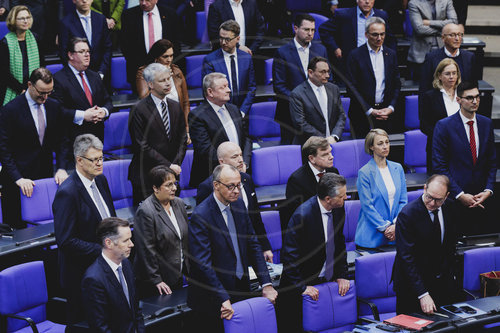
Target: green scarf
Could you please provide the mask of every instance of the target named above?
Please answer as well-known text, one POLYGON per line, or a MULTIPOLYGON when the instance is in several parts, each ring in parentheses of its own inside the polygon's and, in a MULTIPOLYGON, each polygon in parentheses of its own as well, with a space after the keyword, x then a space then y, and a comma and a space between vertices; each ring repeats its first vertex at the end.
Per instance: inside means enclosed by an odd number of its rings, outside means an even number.
MULTIPOLYGON (((10 32, 5 36, 9 50, 10 64, 10 71, 14 78, 23 84, 23 59, 17 36, 14 32, 10 32)), ((40 67, 40 62, 38 46, 35 38, 31 31, 27 29, 25 37, 28 59, 28 63, 29 73, 40 67)), ((4 105, 16 97, 17 93, 12 89, 7 87, 3 104, 4 105)))

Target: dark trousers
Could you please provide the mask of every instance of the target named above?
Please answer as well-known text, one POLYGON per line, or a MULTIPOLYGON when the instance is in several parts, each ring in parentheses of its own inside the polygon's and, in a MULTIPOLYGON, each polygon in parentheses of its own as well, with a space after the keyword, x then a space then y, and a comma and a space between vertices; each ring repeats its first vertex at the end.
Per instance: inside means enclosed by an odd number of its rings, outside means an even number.
POLYGON ((67 325, 65 331, 67 333, 79 332, 78 329, 73 326, 85 320, 85 312, 82 303, 82 299, 80 287, 80 281, 75 281, 74 286, 70 287, 64 289, 65 295, 67 299, 66 307, 67 311, 67 325))
POLYGON ((26 223, 22 221, 21 215, 21 211, 20 188, 13 182, 7 181, 3 181, 1 193, 2 193, 1 202, 2 211, 3 223, 8 224, 11 228, 20 229, 26 227, 26 223))

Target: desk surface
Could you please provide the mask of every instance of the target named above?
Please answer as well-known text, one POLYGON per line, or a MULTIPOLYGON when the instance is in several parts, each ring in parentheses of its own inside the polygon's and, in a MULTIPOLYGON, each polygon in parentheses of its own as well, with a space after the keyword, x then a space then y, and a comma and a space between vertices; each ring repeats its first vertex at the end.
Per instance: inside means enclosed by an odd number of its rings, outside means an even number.
POLYGON ((40 225, 14 231, 12 238, 4 237, 0 237, 0 256, 3 256, 15 253, 20 251, 38 247, 50 245, 55 243, 54 228, 53 222, 48 224, 40 225))

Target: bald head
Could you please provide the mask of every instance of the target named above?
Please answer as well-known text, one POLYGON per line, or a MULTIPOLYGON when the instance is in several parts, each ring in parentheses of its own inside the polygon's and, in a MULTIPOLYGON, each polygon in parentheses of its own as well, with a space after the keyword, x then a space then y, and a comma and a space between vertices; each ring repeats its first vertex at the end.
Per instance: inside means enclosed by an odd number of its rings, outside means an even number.
POLYGON ((455 54, 455 53, 460 47, 463 39, 464 29, 463 25, 459 25, 451 23, 444 26, 442 30, 442 37, 444 44, 446 48, 451 54, 455 54))
POLYGON ((237 168, 239 172, 246 172, 246 165, 243 160, 241 148, 236 144, 232 142, 227 141, 220 144, 217 150, 217 154, 218 160, 220 164, 227 164, 237 168))

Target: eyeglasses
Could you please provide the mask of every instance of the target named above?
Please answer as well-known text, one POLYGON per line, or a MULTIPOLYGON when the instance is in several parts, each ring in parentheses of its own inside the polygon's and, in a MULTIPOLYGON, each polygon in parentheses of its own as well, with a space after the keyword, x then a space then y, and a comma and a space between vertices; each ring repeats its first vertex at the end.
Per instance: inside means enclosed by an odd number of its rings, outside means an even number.
POLYGON ((480 96, 479 94, 475 96, 464 96, 459 98, 464 99, 468 101, 469 102, 473 102, 474 100, 478 101, 480 100, 480 96))
POLYGON ((424 199, 429 202, 432 201, 433 201, 438 205, 442 204, 446 199, 447 198, 435 198, 431 196, 427 193, 424 193, 424 199))
POLYGON ((219 183, 223 185, 231 192, 233 192, 237 187, 240 190, 242 186, 242 184, 241 183, 235 184, 228 184, 230 185, 220 182, 221 181, 216 181, 219 183))
POLYGON ((28 21, 32 19, 32 16, 28 16, 26 17, 19 17, 15 19, 18 21, 28 21))
POLYGON ((169 182, 171 183, 163 184, 161 185, 168 189, 177 188, 179 186, 179 182, 169 182))
POLYGON ((80 156, 80 157, 85 159, 91 162, 95 165, 96 165, 103 162, 103 156, 97 157, 93 159, 88 158, 84 156, 80 156))
POLYGON ((78 53, 82 55, 90 54, 90 50, 78 50, 80 51, 75 51, 72 53, 78 53))
POLYGON ((38 90, 35 85, 32 85, 32 86, 40 96, 48 96, 54 92, 54 90, 52 90, 48 92, 43 92, 38 90))
POLYGON ((233 38, 219 36, 219 39, 221 43, 226 42, 224 43, 228 43, 230 42, 239 36, 231 37, 233 38))
POLYGON ((444 34, 444 36, 454 38, 458 37, 463 38, 464 34, 465 33, 451 33, 447 34, 444 34))
POLYGON ((385 37, 386 33, 384 32, 382 33, 368 33, 371 37, 376 38, 381 37, 385 37))

